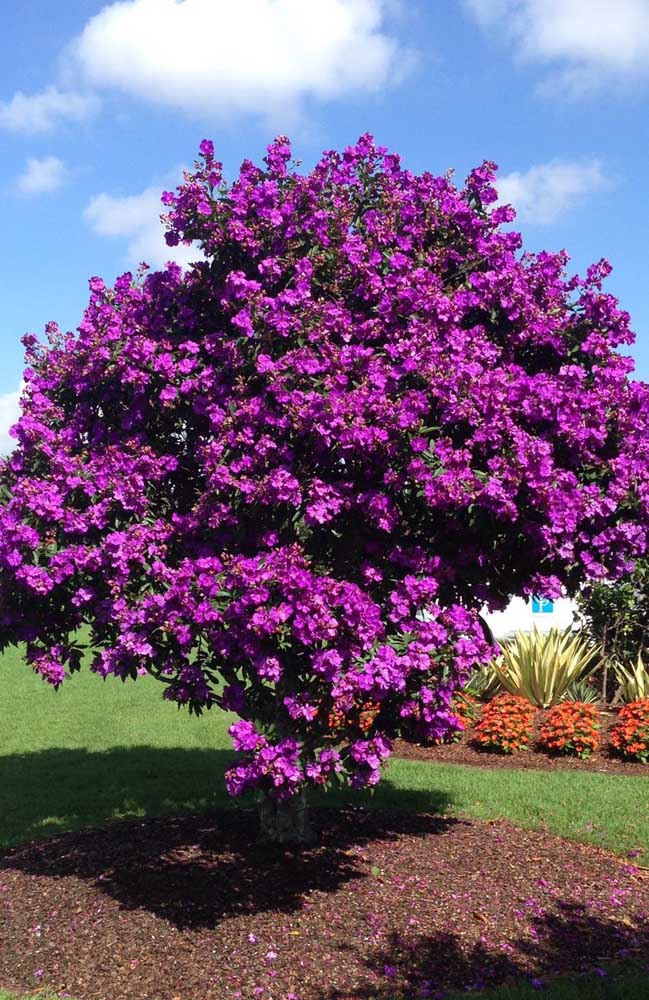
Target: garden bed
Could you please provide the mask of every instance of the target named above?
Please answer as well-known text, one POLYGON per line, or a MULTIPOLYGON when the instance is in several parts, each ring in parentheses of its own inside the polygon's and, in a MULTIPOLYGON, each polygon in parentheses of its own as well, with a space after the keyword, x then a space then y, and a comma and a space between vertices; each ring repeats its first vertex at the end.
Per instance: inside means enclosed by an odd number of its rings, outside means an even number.
POLYGON ((610 747, 608 734, 618 718, 617 712, 601 712, 601 748, 586 760, 575 757, 551 754, 537 748, 537 741, 542 723, 548 713, 544 711, 538 711, 535 716, 532 742, 529 750, 518 751, 508 754, 480 749, 473 745, 473 729, 466 729, 455 743, 433 746, 398 740, 394 746, 394 755, 402 758, 494 768, 591 771, 606 773, 649 776, 649 764, 623 761, 610 747))
POLYGON ((242 810, 196 816, 116 823, 100 830, 71 834, 13 849, 0 856, 0 985, 20 991, 46 987, 85 1000, 302 1000, 392 1000, 395 996, 436 997, 446 987, 475 988, 522 976, 536 980, 562 971, 598 968, 604 960, 645 954, 649 941, 649 872, 602 851, 538 832, 524 832, 505 822, 484 823, 410 814, 317 811, 315 818, 323 833, 319 845, 300 854, 256 845, 254 816, 242 810))

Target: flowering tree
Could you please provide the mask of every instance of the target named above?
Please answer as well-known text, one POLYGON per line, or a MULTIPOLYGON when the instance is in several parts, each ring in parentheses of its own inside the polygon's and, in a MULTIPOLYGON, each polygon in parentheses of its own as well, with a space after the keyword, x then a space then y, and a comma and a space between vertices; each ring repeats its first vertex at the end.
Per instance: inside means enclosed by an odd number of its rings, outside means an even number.
POLYGON ((520 255, 521 237, 505 227, 515 213, 496 202, 493 164, 485 163, 457 190, 449 177, 415 176, 366 136, 341 154, 329 151, 307 176, 293 170, 288 140, 277 138, 260 168, 246 160, 235 183, 225 184, 210 141, 201 143, 201 159, 176 192, 163 194, 168 245, 196 240, 203 259, 185 274, 173 264, 157 273, 121 276, 112 289, 93 277, 90 300, 77 334, 63 334, 51 323, 46 346, 26 336, 28 364, 17 448, 2 470, 0 502, 0 635, 3 646, 24 642, 31 666, 55 687, 81 664, 80 628, 90 627, 91 671, 125 679, 147 671, 165 684, 164 696, 197 711, 219 705, 239 714, 230 731, 241 760, 225 776, 230 793, 261 791, 265 833, 284 839, 305 837, 303 790, 346 778, 355 787, 376 784, 395 735, 415 724, 423 735, 440 738, 459 724, 449 708, 454 691, 491 652, 476 614, 484 601, 498 607, 513 592, 555 595, 587 578, 616 577, 645 549, 649 494, 647 397, 644 386, 629 380, 631 363, 614 349, 631 341, 628 316, 600 286, 610 267, 601 261, 582 278, 565 278, 566 254, 520 255), (366 703, 378 706, 368 732, 366 703), (344 719, 332 733, 330 714, 344 719))

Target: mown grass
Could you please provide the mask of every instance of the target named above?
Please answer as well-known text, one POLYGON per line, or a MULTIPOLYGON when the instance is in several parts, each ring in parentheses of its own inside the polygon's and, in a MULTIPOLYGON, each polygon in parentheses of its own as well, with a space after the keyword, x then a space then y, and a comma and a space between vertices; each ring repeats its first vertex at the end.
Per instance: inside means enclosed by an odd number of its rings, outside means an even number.
POLYGON ((600 846, 619 854, 640 850, 639 864, 649 863, 649 776, 622 776, 573 771, 550 772, 490 770, 449 765, 421 765, 415 762, 398 760, 393 762, 388 771, 391 786, 414 794, 428 790, 449 800, 449 811, 485 820, 508 819, 521 828, 545 829, 563 837, 600 846))
POLYGON ((33 674, 13 650, 0 659, 0 845, 7 845, 68 829, 100 824, 110 819, 208 808, 225 802, 222 773, 231 751, 227 753, 229 716, 219 711, 196 718, 161 699, 162 686, 147 676, 124 684, 83 672, 66 682, 57 693, 33 674))
MULTIPOLYGON (((645 970, 641 966, 630 968, 617 968, 609 969, 604 977, 590 974, 568 979, 563 977, 553 981, 544 981, 541 987, 526 983, 518 985, 506 986, 484 992, 470 994, 478 1000, 646 1000, 649 996, 649 979, 645 970)), ((446 1000, 466 1000, 467 992, 447 994, 446 1000)))
POLYGON ((49 994, 36 994, 32 993, 19 996, 13 993, 2 990, 0 990, 0 1000, 58 1000, 58 998, 49 994))

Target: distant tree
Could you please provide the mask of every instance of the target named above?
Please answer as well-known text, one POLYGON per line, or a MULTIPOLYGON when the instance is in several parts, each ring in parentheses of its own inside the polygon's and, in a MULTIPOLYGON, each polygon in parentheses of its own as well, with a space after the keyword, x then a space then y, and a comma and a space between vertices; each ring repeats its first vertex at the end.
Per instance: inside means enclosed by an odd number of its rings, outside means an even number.
POLYGON ((2 647, 25 642, 28 663, 55 687, 81 665, 81 626, 89 628, 93 672, 134 679, 144 670, 163 682, 164 696, 196 712, 218 705, 239 714, 230 731, 241 759, 225 776, 230 792, 259 791, 264 834, 279 840, 307 837, 304 789, 346 779, 356 788, 376 783, 394 737, 415 722, 425 737, 441 737, 459 725, 449 706, 454 692, 493 651, 477 618, 482 602, 501 607, 511 592, 557 595, 589 578, 617 578, 646 547, 649 435, 646 387, 629 379, 631 364, 615 347, 631 341, 628 316, 600 286, 611 268, 602 260, 581 278, 565 278, 566 253, 519 254, 521 237, 507 228, 514 211, 497 203, 493 163, 484 163, 458 190, 448 176, 414 175, 365 135, 355 147, 327 154, 304 176, 292 168, 289 141, 280 136, 269 148, 263 168, 245 161, 234 184, 225 184, 210 141, 201 143, 201 160, 176 193, 164 193, 168 244, 197 241, 203 258, 184 274, 174 264, 157 273, 121 276, 112 289, 93 277, 89 305, 75 335, 49 324, 47 345, 28 335, 23 415, 15 431, 19 444, 0 475, 0 634, 2 647), (367 732, 367 702, 379 706, 367 732))
POLYGON ((591 637, 601 646, 605 659, 601 675, 602 697, 607 698, 614 694, 615 678, 608 668, 612 662, 619 661, 628 665, 636 662, 639 653, 644 654, 649 646, 649 562, 645 559, 639 559, 634 566, 633 572, 616 581, 596 581, 577 596, 577 605, 585 627, 591 637))

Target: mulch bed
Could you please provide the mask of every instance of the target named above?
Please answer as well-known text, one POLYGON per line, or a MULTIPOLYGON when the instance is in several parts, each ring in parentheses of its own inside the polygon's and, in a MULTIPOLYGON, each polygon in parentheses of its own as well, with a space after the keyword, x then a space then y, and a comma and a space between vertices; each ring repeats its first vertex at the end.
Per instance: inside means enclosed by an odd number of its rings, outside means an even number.
POLYGON ((520 976, 543 979, 561 971, 591 970, 607 959, 649 955, 649 872, 599 849, 565 841, 542 832, 523 832, 504 822, 468 822, 421 815, 377 813, 357 809, 344 812, 317 811, 315 819, 322 832, 318 845, 300 852, 257 846, 255 816, 243 810, 121 823, 22 846, 0 855, 0 985, 19 991, 49 988, 82 1000, 393 1000, 397 997, 440 997, 445 987, 477 988, 520 976))
POLYGON ((471 728, 462 733, 458 742, 439 746, 422 745, 401 740, 395 741, 393 755, 402 758, 503 769, 566 770, 591 771, 624 775, 640 775, 649 776, 649 765, 625 761, 616 755, 609 742, 608 733, 617 720, 617 712, 601 712, 600 749, 586 760, 568 756, 553 755, 536 748, 540 728, 547 713, 539 710, 535 717, 531 750, 515 752, 509 755, 477 748, 472 745, 473 734, 471 728))

